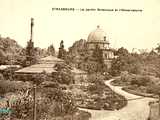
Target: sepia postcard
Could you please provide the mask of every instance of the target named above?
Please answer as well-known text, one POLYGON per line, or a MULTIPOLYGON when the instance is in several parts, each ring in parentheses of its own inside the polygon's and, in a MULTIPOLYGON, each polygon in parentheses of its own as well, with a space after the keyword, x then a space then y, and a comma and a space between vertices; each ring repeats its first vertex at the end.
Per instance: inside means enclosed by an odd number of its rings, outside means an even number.
POLYGON ((160 120, 160 29, 160 0, 136 0, 132 1, 126 0, 89 0, 0 0, 0 120, 160 120))

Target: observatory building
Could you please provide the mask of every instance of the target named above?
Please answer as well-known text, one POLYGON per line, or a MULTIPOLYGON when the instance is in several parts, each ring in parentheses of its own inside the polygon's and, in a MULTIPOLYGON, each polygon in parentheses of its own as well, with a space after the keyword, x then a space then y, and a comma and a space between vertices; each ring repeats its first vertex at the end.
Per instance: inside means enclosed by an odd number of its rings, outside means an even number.
POLYGON ((110 64, 112 59, 114 58, 113 48, 112 50, 109 45, 110 45, 109 39, 108 38, 106 34, 100 27, 101 26, 97 26, 97 28, 88 35, 87 44, 87 48, 90 54, 93 54, 93 52, 96 48, 98 46, 102 51, 104 62, 104 63, 108 65, 109 68, 111 64, 110 64))

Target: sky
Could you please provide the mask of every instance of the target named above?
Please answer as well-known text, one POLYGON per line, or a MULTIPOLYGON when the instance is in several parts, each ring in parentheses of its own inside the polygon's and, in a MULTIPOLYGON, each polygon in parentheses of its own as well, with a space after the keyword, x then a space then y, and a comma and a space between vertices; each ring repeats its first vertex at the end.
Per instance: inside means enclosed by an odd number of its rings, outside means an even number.
POLYGON ((59 44, 62 39, 64 41, 64 45, 66 49, 72 45, 76 41, 82 39, 87 39, 89 33, 96 29, 97 25, 99 25, 106 32, 106 36, 109 41, 112 48, 117 48, 124 47, 131 51, 133 48, 142 49, 151 49, 157 46, 158 43, 160 43, 160 0, 93 0, 31 0, 0 0, 0 35, 3 37, 9 37, 16 40, 21 46, 26 47, 27 42, 30 38, 30 18, 33 17, 34 18, 33 39, 36 47, 46 48, 52 43, 58 51, 59 44), (144 10, 141 12, 111 11, 81 11, 77 10, 75 11, 56 11, 51 9, 54 8, 73 8, 77 9, 84 8, 91 8, 98 9, 96 8, 105 9, 137 9, 144 10))

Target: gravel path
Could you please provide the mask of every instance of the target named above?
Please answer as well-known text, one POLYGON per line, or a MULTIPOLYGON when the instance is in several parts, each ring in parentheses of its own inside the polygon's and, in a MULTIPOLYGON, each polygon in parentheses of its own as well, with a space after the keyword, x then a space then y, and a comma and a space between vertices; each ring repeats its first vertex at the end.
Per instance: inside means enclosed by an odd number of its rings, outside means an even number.
POLYGON ((119 110, 114 111, 100 110, 96 110, 82 109, 89 112, 92 114, 92 118, 89 120, 147 120, 149 113, 149 109, 148 102, 154 100, 153 98, 149 98, 145 97, 140 99, 136 99, 136 98, 140 98, 141 96, 134 95, 126 92, 121 89, 122 88, 117 86, 113 86, 109 83, 115 79, 112 79, 105 82, 105 84, 109 86, 112 90, 119 94, 124 96, 127 99, 134 99, 136 100, 132 100, 128 101, 128 102, 127 106, 119 110))

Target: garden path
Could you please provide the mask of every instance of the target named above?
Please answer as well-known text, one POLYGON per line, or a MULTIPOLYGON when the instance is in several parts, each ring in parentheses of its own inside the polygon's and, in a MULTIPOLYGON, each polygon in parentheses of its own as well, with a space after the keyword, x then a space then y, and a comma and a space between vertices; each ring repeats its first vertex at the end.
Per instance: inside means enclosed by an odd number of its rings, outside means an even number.
POLYGON ((148 106, 149 101, 155 100, 153 98, 149 98, 145 97, 140 99, 136 99, 142 96, 140 96, 134 95, 126 92, 121 89, 122 88, 118 86, 114 86, 109 83, 115 79, 113 79, 105 81, 105 84, 109 86, 113 91, 123 96, 127 99, 135 99, 133 100, 129 100, 127 106, 119 110, 112 111, 104 110, 98 110, 82 109, 89 112, 92 114, 92 118, 89 120, 147 120, 147 119, 149 115, 149 104, 148 106))

